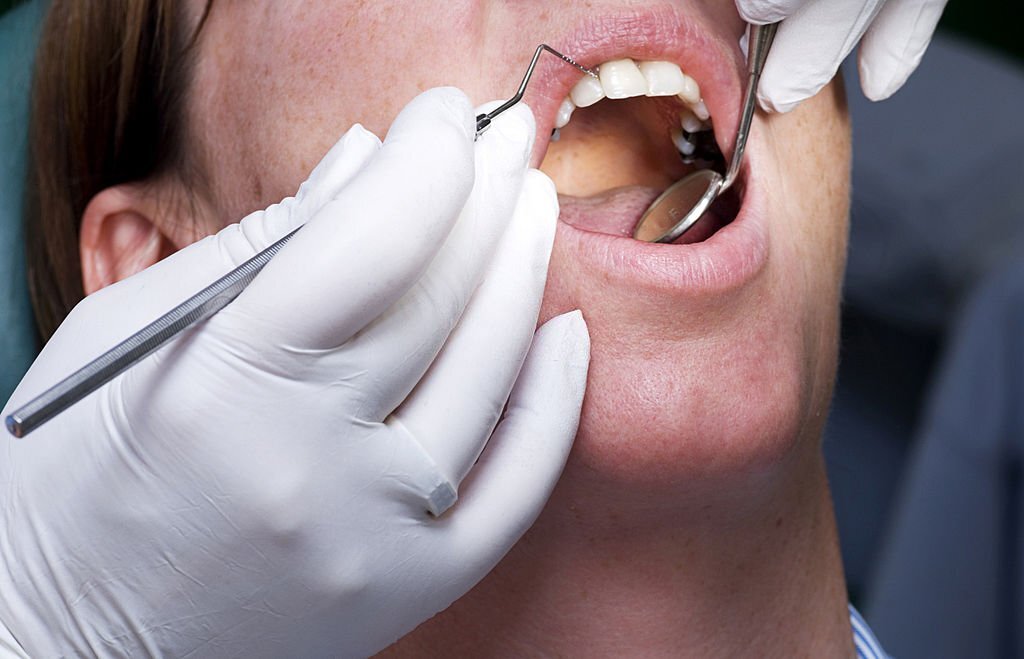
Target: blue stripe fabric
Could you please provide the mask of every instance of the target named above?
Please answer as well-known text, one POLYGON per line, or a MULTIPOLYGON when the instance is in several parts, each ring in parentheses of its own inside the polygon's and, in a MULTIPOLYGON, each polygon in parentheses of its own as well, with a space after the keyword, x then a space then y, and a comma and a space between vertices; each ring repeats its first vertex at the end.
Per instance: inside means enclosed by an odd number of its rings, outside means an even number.
POLYGON ((859 613, 852 605, 848 605, 855 646, 858 659, 890 659, 883 649, 866 622, 859 613))

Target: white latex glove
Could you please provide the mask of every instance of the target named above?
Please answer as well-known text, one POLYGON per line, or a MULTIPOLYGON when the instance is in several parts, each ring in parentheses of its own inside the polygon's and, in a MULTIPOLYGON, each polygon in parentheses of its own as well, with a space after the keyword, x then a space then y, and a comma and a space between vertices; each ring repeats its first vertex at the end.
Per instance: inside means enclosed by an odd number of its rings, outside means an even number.
POLYGON ((858 58, 861 86, 866 96, 873 100, 883 100, 897 91, 916 68, 930 41, 947 0, 735 0, 740 16, 750 23, 765 24, 781 21, 758 87, 758 99, 765 109, 787 113, 800 102, 814 95, 834 77, 841 63, 860 41, 858 58))
POLYGON ((474 112, 461 91, 440 88, 419 96, 398 116, 384 144, 356 125, 325 157, 295 197, 270 207, 81 302, 47 345, 3 412, 18 405, 301 223, 307 224, 232 304, 23 440, 3 437, 0 458, 0 618, 8 627, 7 644, 36 657, 75 655, 301 657, 367 655, 381 649, 465 593, 490 570, 534 521, 563 467, 576 429, 589 357, 588 335, 578 311, 552 320, 534 333, 558 211, 551 180, 526 166, 534 129, 530 111, 521 105, 499 117, 474 144, 474 112), (444 507, 470 469, 472 477, 456 506, 438 518, 426 510, 444 507))

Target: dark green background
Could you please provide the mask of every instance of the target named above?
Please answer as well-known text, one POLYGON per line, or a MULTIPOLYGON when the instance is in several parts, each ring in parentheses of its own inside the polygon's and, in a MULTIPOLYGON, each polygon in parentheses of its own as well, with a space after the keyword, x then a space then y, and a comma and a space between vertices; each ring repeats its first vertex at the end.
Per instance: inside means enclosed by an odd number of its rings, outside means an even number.
MULTIPOLYGON (((1015 56, 1019 61, 1024 61, 1024 38, 1021 34, 1021 27, 1024 23, 1024 3, 1019 0, 952 0, 948 5, 940 26, 944 29, 964 35, 1011 55, 1015 56)), ((0 0, 0 14, 22 1, 23 0, 0 0)))

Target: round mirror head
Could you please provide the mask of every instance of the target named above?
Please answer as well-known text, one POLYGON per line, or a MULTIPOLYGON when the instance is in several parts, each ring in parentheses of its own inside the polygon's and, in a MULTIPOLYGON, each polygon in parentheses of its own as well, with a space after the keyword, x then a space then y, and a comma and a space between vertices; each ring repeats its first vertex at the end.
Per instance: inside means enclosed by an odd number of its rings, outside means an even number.
POLYGON ((674 241, 693 226, 704 214, 719 194, 724 178, 717 172, 706 169, 693 172, 671 186, 655 199, 642 216, 633 231, 633 237, 641 241, 668 243, 674 241))

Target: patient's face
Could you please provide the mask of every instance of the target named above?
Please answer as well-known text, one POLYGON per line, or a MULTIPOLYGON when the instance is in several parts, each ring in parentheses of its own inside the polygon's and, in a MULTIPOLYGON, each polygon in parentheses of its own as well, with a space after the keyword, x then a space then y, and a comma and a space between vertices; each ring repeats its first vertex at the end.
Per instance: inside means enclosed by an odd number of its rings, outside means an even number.
MULTIPOLYGON (((558 143, 548 140, 560 103, 580 75, 547 55, 526 97, 538 120, 534 163, 556 180, 563 206, 542 312, 544 318, 582 308, 592 335, 592 366, 583 417, 570 468, 640 484, 753 471, 781 460, 820 431, 834 372, 838 295, 845 246, 849 159, 848 128, 841 88, 831 87, 787 116, 758 116, 747 152, 749 169, 741 181, 742 210, 723 214, 730 223, 696 245, 650 245, 624 236, 646 202, 685 171, 669 133, 685 106, 679 99, 604 100, 576 111, 558 143)), ((225 224, 292 193, 339 135, 357 121, 382 137, 399 110, 419 92, 438 85, 457 85, 476 103, 509 96, 515 90, 535 45, 546 42, 590 66, 625 57, 675 62, 699 84, 720 144, 732 146, 744 82, 742 56, 737 45, 743 27, 730 0, 556 2, 549 0, 429 0, 370 2, 355 1, 324 3, 215 3, 202 43, 191 104, 196 138, 205 154, 219 217, 225 224)))

